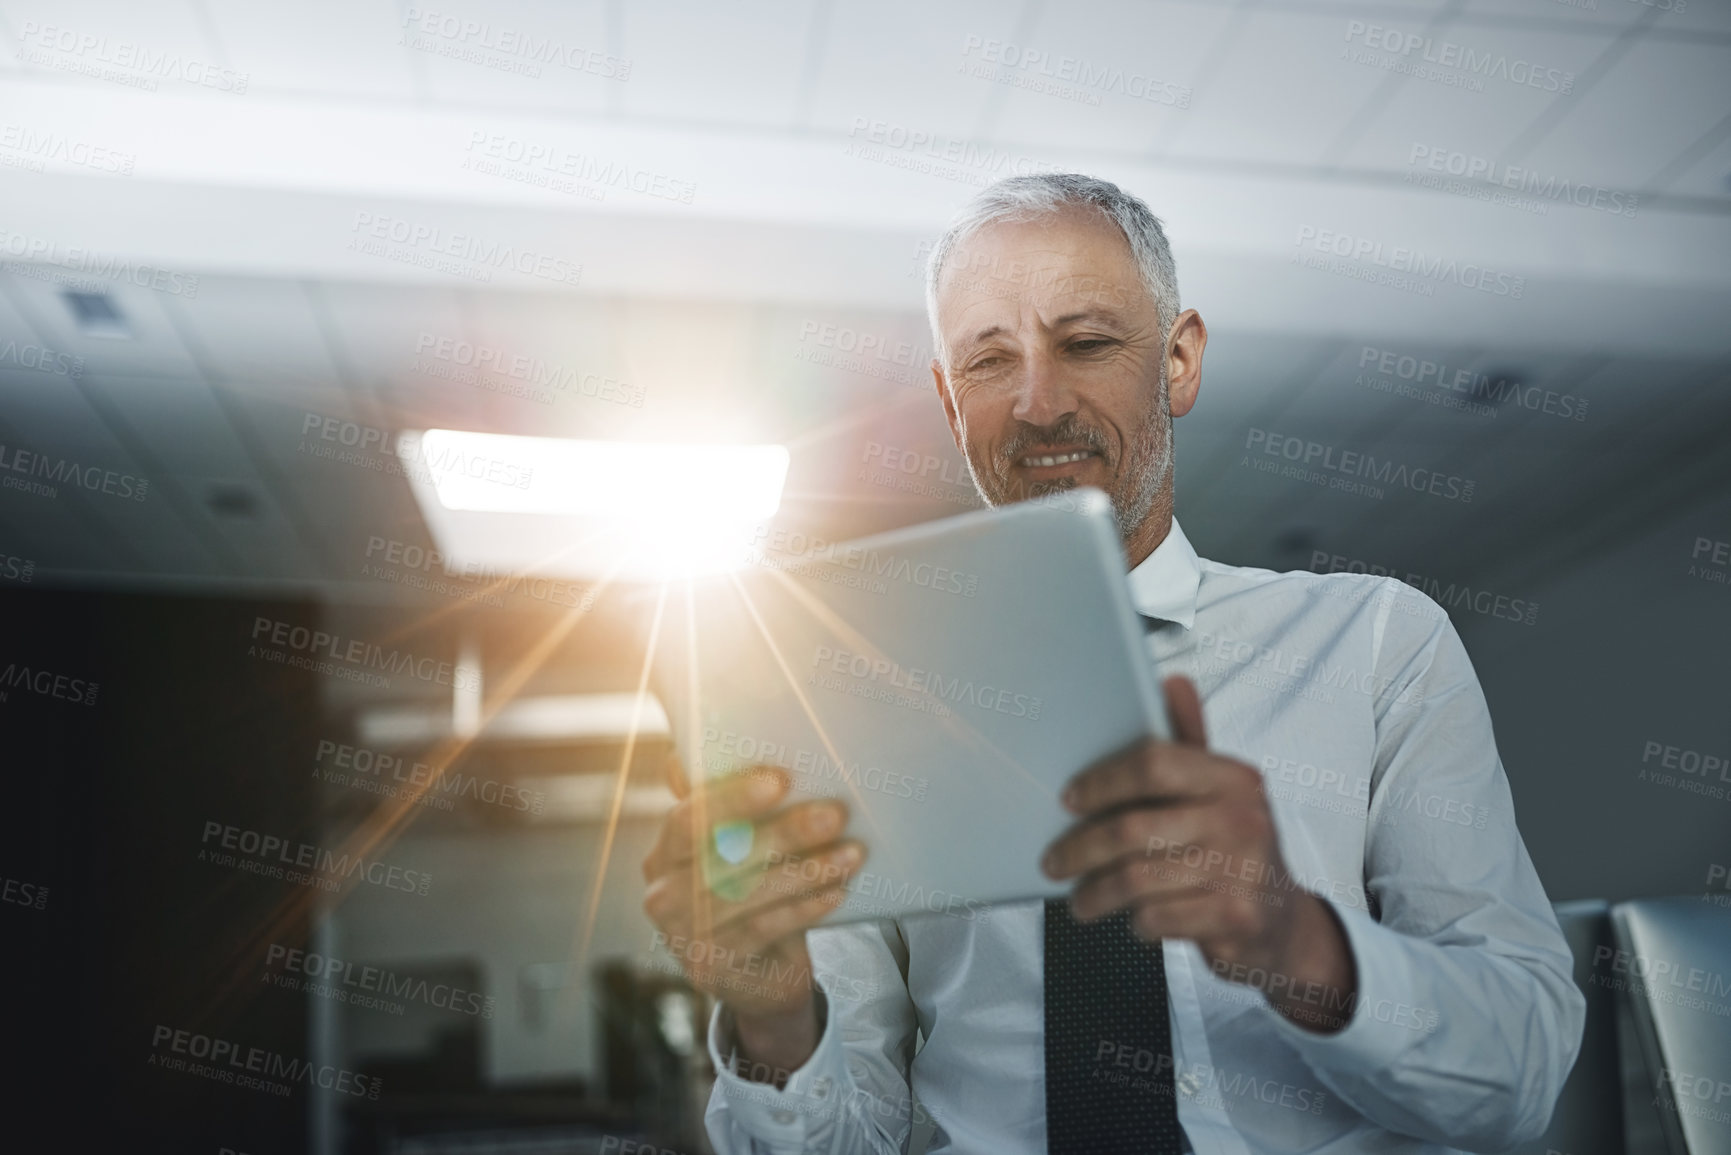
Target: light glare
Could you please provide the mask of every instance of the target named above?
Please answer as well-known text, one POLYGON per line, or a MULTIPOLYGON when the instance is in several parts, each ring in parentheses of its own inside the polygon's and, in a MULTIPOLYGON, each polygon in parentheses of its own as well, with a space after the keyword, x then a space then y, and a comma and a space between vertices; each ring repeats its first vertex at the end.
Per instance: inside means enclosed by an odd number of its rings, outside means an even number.
POLYGON ((441 504, 452 510, 671 520, 703 524, 716 519, 747 522, 772 516, 778 508, 789 461, 788 450, 780 445, 718 445, 572 440, 433 429, 421 436, 420 457, 433 479, 441 504))
POLYGON ((418 495, 430 487, 438 508, 422 503, 442 547, 452 556, 476 557, 502 569, 540 568, 555 562, 566 572, 592 570, 605 558, 623 580, 662 579, 678 574, 714 573, 743 565, 755 528, 777 513, 791 455, 781 445, 727 445, 575 440, 435 429, 401 437, 398 452, 409 466, 418 495), (533 529, 514 517, 459 529, 472 515, 537 515, 551 519, 545 529, 533 529), (582 557, 562 557, 574 548, 582 557))

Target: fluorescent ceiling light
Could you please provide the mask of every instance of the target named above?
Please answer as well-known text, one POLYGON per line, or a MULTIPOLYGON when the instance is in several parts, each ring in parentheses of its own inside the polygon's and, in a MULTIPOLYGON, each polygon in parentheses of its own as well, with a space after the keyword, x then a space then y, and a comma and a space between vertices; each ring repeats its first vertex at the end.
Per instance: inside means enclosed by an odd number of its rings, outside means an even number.
POLYGON ((661 580, 682 574, 714 572, 743 564, 753 529, 778 511, 789 462, 789 452, 781 445, 719 445, 573 440, 437 429, 400 435, 397 452, 434 536, 452 568, 482 578, 531 573, 596 579, 661 580))
POLYGON ((778 445, 696 445, 540 438, 434 429, 421 435, 421 458, 431 474, 441 503, 448 509, 482 512, 514 512, 704 522, 716 517, 751 523, 776 512, 788 466, 788 450, 778 445))

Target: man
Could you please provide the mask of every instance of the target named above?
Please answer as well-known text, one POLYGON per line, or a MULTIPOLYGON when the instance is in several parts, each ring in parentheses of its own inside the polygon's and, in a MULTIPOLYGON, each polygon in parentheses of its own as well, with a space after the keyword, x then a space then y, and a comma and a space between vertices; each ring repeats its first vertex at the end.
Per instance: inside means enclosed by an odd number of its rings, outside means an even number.
POLYGON ((762 962, 763 979, 747 988, 700 961, 686 964, 691 981, 720 999, 709 1037, 719 1076, 706 1121, 718 1152, 897 1152, 928 1113, 936 1152, 1382 1151, 1502 1148, 1541 1134, 1580 1042, 1585 1001, 1572 984, 1569 952, 1517 831, 1484 697, 1447 615, 1422 595, 1388 578, 1249 570, 1198 559, 1173 517, 1172 424, 1197 402, 1207 330, 1195 310, 1180 311, 1173 260, 1159 222, 1142 202, 1103 180, 1058 174, 1008 178, 982 192, 934 248, 927 273, 937 395, 979 491, 993 506, 1086 484, 1111 496, 1153 665, 1162 675, 1175 741, 1149 741, 1077 774, 1061 800, 1076 823, 1042 854, 1048 876, 1076 882, 1069 902, 1003 904, 982 921, 929 914, 814 930, 870 849, 842 837, 847 812, 833 800, 776 809, 788 783, 777 771, 740 775, 686 796, 645 864, 647 912, 663 931, 762 962), (765 846, 823 865, 798 876, 833 882, 797 893, 769 876, 736 902, 705 890, 696 858, 715 823, 752 820, 765 846))

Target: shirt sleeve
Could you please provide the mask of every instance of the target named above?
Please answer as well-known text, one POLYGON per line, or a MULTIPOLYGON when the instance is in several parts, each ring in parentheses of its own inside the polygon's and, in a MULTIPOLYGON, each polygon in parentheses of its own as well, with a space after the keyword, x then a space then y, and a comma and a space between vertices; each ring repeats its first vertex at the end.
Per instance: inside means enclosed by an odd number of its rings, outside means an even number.
POLYGON ((915 1110, 908 1081, 917 1032, 917 1016, 906 986, 907 950, 896 922, 881 920, 811 930, 807 939, 818 993, 821 1034, 817 1047, 803 1066, 789 1074, 783 1089, 736 1074, 737 1045, 730 1010, 718 1004, 711 1020, 708 1043, 717 1078, 704 1121, 717 1155, 799 1155, 822 1152, 832 1155, 897 1155, 906 1149, 915 1110))
POLYGON ((1347 1026, 1332 1035, 1316 1034, 1271 1013, 1280 1030, 1327 1086, 1366 1117, 1389 1129, 1441 1144, 1480 1150, 1506 1147, 1541 1136, 1580 1045, 1586 1000, 1573 983, 1571 953, 1515 825, 1511 793, 1495 746, 1488 706, 1464 648, 1447 616, 1425 598, 1426 614, 1389 613, 1394 599, 1420 596, 1391 581, 1376 621, 1376 748, 1366 838, 1365 881, 1375 914, 1335 903, 1357 965, 1357 994, 1347 1026))

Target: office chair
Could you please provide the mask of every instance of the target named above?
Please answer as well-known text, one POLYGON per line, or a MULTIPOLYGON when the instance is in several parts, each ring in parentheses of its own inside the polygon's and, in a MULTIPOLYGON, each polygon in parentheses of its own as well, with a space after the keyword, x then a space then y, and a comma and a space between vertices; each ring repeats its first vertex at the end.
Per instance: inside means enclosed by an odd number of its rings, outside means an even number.
POLYGON ((1654 1090, 1667 1150, 1674 1155, 1721 1155, 1731 1151, 1731 910, 1688 897, 1668 897, 1622 902, 1610 910, 1616 951, 1598 970, 1599 975, 1612 974, 1619 994, 1630 1000, 1636 1034, 1654 1090))

